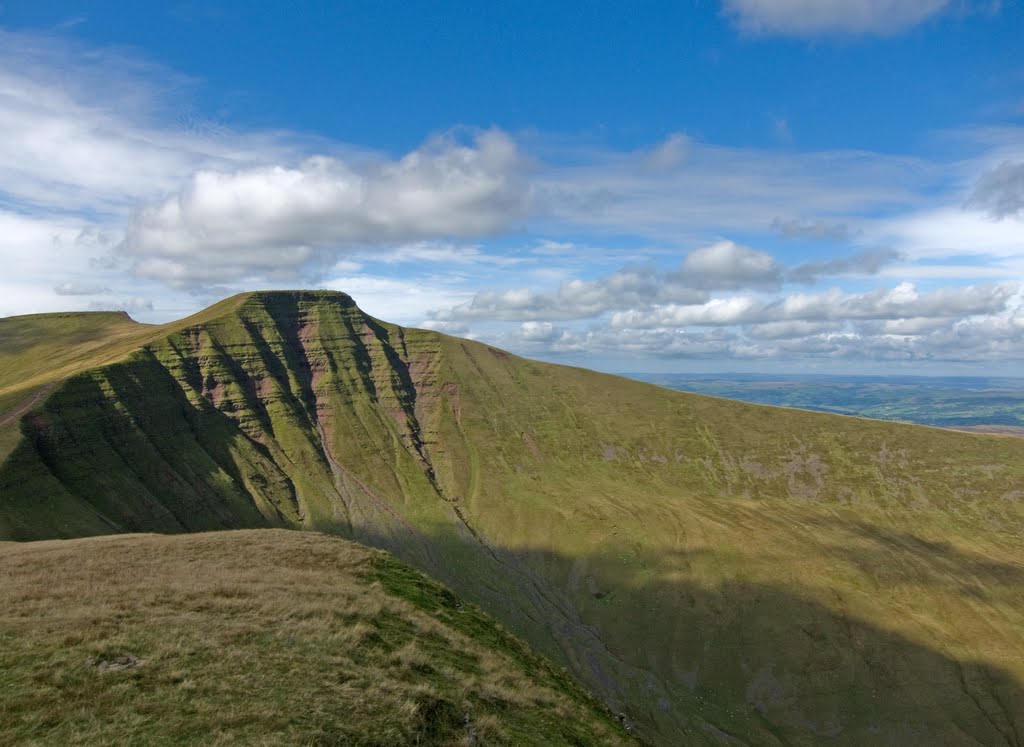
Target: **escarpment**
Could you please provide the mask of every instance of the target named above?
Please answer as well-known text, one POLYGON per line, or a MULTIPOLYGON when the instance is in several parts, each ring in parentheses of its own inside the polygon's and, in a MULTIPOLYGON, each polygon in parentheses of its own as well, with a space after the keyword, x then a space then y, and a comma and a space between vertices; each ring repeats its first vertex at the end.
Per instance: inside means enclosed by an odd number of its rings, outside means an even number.
POLYGON ((245 294, 182 322, 141 330, 118 318, 104 321, 119 334, 115 348, 90 339, 98 363, 76 367, 70 352, 53 378, 31 364, 32 386, 12 400, 20 435, 0 465, 0 541, 136 532, 172 533, 235 528, 282 527, 330 532, 389 550, 471 599, 589 686, 642 738, 653 743, 840 744, 888 743, 1015 744, 1024 732, 1024 595, 1020 537, 1024 529, 1024 440, 989 437, 746 404, 690 395, 588 371, 528 361, 476 342, 391 325, 366 315, 343 293, 298 291, 245 294))
POLYGON ((141 349, 123 362, 74 375, 47 400, 40 412, 22 423, 26 439, 0 472, 0 485, 9 502, 55 499, 72 508, 72 521, 53 511, 54 523, 42 525, 28 506, 21 525, 12 511, 10 536, 19 539, 111 531, 188 531, 267 524, 375 534, 385 539, 403 525, 392 503, 444 496, 431 459, 420 419, 436 420, 437 410, 447 407, 448 394, 434 392, 430 381, 413 382, 413 375, 428 377, 442 365, 435 335, 418 334, 407 344, 405 331, 366 316, 343 293, 252 294, 236 311, 201 325, 185 327, 141 349), (418 386, 431 391, 418 399, 418 386))

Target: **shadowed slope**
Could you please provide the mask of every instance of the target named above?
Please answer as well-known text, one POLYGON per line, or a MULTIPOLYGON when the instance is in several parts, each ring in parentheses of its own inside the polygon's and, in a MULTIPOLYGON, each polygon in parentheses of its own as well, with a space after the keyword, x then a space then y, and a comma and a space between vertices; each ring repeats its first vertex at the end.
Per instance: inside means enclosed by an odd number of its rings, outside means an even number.
POLYGON ((197 323, 177 325, 122 361, 72 376, 20 422, 26 437, 0 468, 0 536, 22 539, 129 531, 173 531, 269 525, 323 529, 389 549, 468 596, 583 679, 647 738, 662 744, 731 738, 750 743, 1019 743, 1024 709, 1024 601, 1021 591, 1024 490, 1024 441, 758 406, 691 395, 596 373, 527 361, 481 344, 387 324, 364 315, 343 293, 252 293, 197 323))

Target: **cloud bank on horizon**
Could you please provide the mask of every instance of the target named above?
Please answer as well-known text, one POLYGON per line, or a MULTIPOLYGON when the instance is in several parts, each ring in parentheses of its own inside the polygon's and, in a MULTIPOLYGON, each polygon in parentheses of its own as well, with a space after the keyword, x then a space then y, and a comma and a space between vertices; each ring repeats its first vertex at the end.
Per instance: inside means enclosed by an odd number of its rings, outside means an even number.
MULTIPOLYGON (((1024 65, 1006 73, 1017 80, 956 127, 908 129, 910 145, 900 150, 860 144, 854 131, 841 144, 800 146, 800 126, 782 120, 795 141, 778 142, 778 113, 765 115, 763 137, 715 139, 715 131, 690 131, 685 120, 656 137, 627 142, 591 131, 577 134, 495 123, 424 130, 418 145, 398 151, 371 141, 352 142, 315 128, 215 124, 191 113, 186 102, 200 81, 123 47, 29 27, 0 33, 0 314, 123 307, 145 322, 176 318, 232 292, 256 288, 315 286, 344 290, 377 317, 480 339, 529 355, 614 370, 809 370, 1017 371, 1024 355, 1024 65)), ((946 25, 1024 24, 997 4, 952 3, 947 0, 725 0, 709 19, 738 54, 757 54, 760 46, 784 44, 790 56, 872 54, 872 48, 844 52, 844 45, 900 44, 899 37, 946 25)))

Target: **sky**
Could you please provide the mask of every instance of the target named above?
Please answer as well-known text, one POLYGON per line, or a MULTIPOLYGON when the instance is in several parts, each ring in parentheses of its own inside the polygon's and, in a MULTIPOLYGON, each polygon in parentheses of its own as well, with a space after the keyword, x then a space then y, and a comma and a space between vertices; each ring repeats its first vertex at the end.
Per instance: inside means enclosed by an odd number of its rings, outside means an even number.
POLYGON ((145 3, 0 0, 0 316, 53 311, 123 309, 146 324, 178 319, 230 294, 255 289, 324 288, 344 291, 377 318, 485 341, 530 357, 609 371, 1019 375, 1024 355, 1024 4, 1018 0, 756 0, 436 2, 219 2, 145 3))

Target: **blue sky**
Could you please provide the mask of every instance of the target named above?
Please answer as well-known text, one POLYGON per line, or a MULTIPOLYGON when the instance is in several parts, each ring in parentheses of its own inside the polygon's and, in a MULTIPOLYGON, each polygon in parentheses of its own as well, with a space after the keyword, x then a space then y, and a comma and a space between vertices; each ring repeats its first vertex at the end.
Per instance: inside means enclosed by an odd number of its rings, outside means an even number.
POLYGON ((865 373, 1018 373, 1024 351, 1024 6, 992 0, 693 0, 629 3, 559 2, 180 3, 3 2, 0 10, 0 315, 71 309, 127 308, 141 322, 175 319, 230 293, 257 288, 324 287, 350 292, 364 309, 384 319, 480 339, 534 357, 617 371, 807 371, 865 373))

